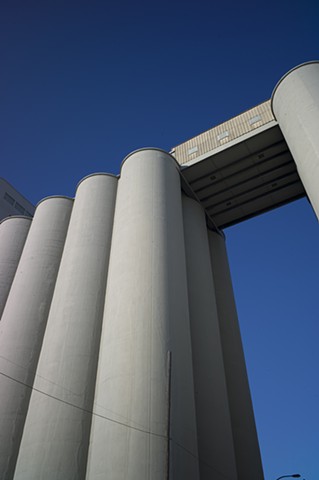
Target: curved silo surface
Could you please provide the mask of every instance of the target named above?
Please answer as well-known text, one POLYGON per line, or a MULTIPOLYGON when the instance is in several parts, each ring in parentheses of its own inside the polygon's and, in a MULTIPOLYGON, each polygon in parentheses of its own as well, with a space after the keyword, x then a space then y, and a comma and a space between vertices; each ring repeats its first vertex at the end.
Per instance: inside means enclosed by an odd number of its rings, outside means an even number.
POLYGON ((289 71, 278 83, 272 95, 272 109, 292 155, 297 167, 298 172, 304 187, 318 219, 319 219, 319 138, 318 134, 319 114, 319 60, 302 64, 289 71))
POLYGON ((165 152, 155 149, 143 149, 128 156, 122 166, 118 189, 99 361, 87 476, 87 480, 107 478, 129 478, 133 480, 161 480, 166 477, 170 461, 170 471, 174 478, 198 478, 196 431, 193 392, 191 354, 180 182, 178 167, 172 157, 165 152), (171 438, 168 442, 169 430, 171 438))
POLYGON ((188 289, 192 343, 194 381, 198 438, 198 451, 200 462, 200 480, 208 480, 212 478, 219 480, 227 478, 236 479, 237 475, 229 406, 217 310, 213 279, 211 266, 205 214, 201 205, 196 201, 183 195, 183 210, 185 241, 188 289))
POLYGON ((114 209, 117 186, 117 177, 105 174, 98 174, 85 177, 78 186, 51 307, 34 385, 36 389, 32 394, 14 479, 84 479, 85 475, 95 384, 108 264, 112 233, 114 209))
POLYGON ((0 471, 3 479, 12 479, 33 382, 47 319, 68 226, 73 200, 63 197, 50 197, 43 200, 37 207, 12 285, 5 307, 0 324, 0 441, 0 471))
POLYGON ((226 379, 233 436, 238 479, 256 479, 260 480, 264 479, 257 434, 251 397, 238 319, 227 255, 225 240, 220 234, 208 230, 208 235, 211 257, 211 262, 214 282, 218 316, 226 379))
POLYGON ((4 308, 10 289, 21 255, 29 229, 33 218, 21 216, 13 216, 5 218, 0 224, 0 320, 2 315, 4 308))

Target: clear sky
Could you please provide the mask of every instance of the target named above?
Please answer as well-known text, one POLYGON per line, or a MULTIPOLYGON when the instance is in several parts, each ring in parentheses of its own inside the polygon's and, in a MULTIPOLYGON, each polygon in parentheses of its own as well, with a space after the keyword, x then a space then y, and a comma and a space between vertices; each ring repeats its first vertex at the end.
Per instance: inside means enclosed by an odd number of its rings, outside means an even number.
MULTIPOLYGON (((1 0, 0 8, 0 173, 33 203, 51 194, 73 195, 78 181, 87 174, 100 171, 118 173, 122 158, 137 147, 154 146, 168 150, 191 137, 269 98, 276 83, 289 69, 305 61, 319 59, 319 4, 315 1, 207 1, 119 1, 1 0)), ((319 227, 311 208, 304 199, 226 230, 229 253, 266 480, 272 480, 282 474, 300 472, 306 480, 319 479, 319 450, 318 319, 319 227)))

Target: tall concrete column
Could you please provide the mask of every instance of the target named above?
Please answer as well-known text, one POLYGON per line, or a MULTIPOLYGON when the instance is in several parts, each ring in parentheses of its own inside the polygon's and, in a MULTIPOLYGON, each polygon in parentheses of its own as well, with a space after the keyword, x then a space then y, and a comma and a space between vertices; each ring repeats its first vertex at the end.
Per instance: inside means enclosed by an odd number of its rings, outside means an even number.
POLYGON ((296 67, 287 73, 279 82, 275 88, 272 97, 272 109, 281 129, 296 164, 298 172, 310 201, 319 220, 319 137, 318 133, 319 117, 319 61, 302 64, 296 67))
POLYGON ((13 217, 8 217, 0 222, 0 320, 2 315, 7 298, 18 264, 25 242, 30 226, 32 219, 33 218, 21 216, 11 216, 13 217))
POLYGON ((198 450, 200 465, 200 480, 213 480, 237 479, 236 464, 228 398, 216 303, 207 232, 205 214, 203 209, 199 203, 183 195, 183 209, 188 289, 191 329, 195 395, 198 438, 198 450))
POLYGON ((114 210, 117 186, 117 177, 105 174, 95 174, 84 179, 78 186, 47 325, 25 426, 14 478, 24 480, 44 479, 48 480, 85 479, 87 458, 94 395, 105 291, 112 234, 114 210))
POLYGON ((127 480, 199 479, 190 334, 180 182, 178 167, 173 158, 165 152, 155 149, 144 149, 127 156, 122 167, 118 190, 100 350, 93 421, 92 425, 87 480, 108 479, 127 480))
POLYGON ((243 350, 235 303, 224 238, 216 232, 208 231, 212 270, 215 287, 215 291, 225 371, 234 443, 238 480, 245 480, 249 479, 260 480, 264 479, 252 404, 243 350))
POLYGON ((65 197, 50 197, 43 200, 37 207, 4 310, 0 324, 0 465, 1 479, 6 480, 12 479, 24 424, 46 324, 69 221, 73 200, 65 197))

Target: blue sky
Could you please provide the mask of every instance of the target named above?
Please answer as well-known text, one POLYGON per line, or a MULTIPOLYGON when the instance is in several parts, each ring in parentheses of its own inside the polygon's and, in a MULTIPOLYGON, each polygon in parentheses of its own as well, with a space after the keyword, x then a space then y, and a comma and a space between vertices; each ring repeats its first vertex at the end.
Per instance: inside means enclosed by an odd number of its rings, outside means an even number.
MULTIPOLYGON (((319 7, 315 1, 222 2, 206 1, 117 2, 99 1, 28 1, 2 0, 0 7, 0 143, 1 175, 33 202, 52 194, 73 195, 78 181, 87 174, 99 171, 118 173, 121 160, 132 150, 146 146, 156 146, 167 150, 195 135, 269 98, 276 83, 289 69, 305 61, 318 59, 319 38, 318 27, 319 7)), ((311 208, 304 199, 226 230, 229 253, 266 479, 271 480, 282 474, 298 471, 308 480, 319 478, 319 452, 318 317, 319 227, 311 208)))

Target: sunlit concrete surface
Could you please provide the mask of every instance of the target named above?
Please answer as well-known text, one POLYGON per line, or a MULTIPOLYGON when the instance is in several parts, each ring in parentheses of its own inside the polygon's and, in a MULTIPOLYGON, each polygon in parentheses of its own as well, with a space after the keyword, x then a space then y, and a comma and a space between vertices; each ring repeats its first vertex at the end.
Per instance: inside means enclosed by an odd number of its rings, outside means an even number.
POLYGON ((68 479, 85 480, 211 480, 263 480, 263 472, 247 375, 229 269, 223 228, 306 195, 319 215, 319 152, 318 133, 319 115, 319 62, 311 62, 295 68, 282 78, 275 89, 272 99, 176 147, 169 153, 157 148, 144 148, 131 153, 124 159, 119 176, 97 173, 84 178, 77 187, 75 200, 65 197, 49 197, 40 202, 32 222, 24 217, 12 218, 0 223, 0 240, 6 253, 0 258, 0 286, 3 290, 3 313, 0 326, 0 476, 5 480, 64 480, 68 479))

